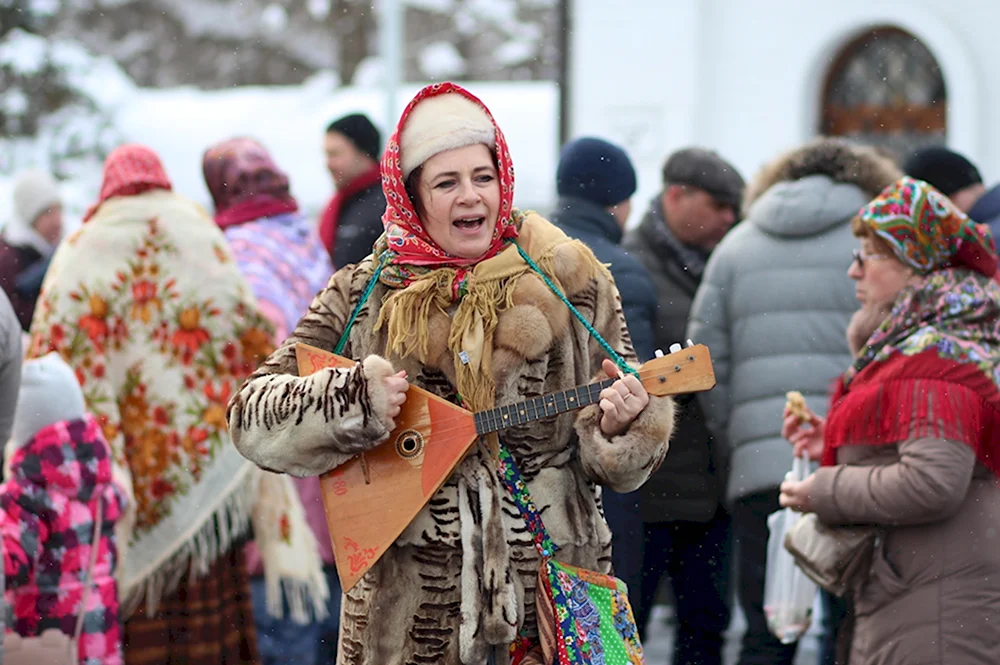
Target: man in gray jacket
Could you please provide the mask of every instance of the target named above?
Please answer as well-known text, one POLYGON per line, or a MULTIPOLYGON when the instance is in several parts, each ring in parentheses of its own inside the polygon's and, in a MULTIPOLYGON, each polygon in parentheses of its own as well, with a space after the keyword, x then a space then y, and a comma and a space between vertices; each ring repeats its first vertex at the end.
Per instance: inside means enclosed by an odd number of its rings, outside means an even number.
MULTIPOLYGON (((730 617, 728 598, 730 519, 721 505, 722 484, 711 438, 694 395, 677 397, 680 415, 671 442, 670 451, 660 468, 640 490, 644 538, 641 592, 635 618, 643 636, 661 578, 669 574, 676 602, 677 632, 673 661, 674 665, 721 665, 722 638, 730 617)), ((665 161, 662 192, 654 198, 640 225, 626 236, 623 247, 644 264, 654 282, 657 303, 652 333, 654 345, 666 352, 671 344, 684 341, 690 309, 710 252, 737 221, 744 182, 733 166, 711 151, 691 148, 677 151, 665 161)))
POLYGON ((746 219, 726 237, 712 255, 693 306, 688 336, 710 347, 718 384, 713 390, 699 395, 712 434, 727 444, 728 468, 727 501, 732 507, 740 602, 749 625, 743 639, 740 665, 791 665, 796 645, 783 645, 770 634, 762 606, 768 537, 767 516, 778 509, 778 487, 792 464, 792 447, 780 434, 787 391, 801 391, 815 412, 825 415, 828 387, 852 362, 844 332, 858 306, 852 281, 847 276, 853 250, 860 245, 851 233, 850 222, 862 206, 901 174, 891 162, 874 151, 834 139, 819 139, 784 155, 762 169, 745 194, 746 219))

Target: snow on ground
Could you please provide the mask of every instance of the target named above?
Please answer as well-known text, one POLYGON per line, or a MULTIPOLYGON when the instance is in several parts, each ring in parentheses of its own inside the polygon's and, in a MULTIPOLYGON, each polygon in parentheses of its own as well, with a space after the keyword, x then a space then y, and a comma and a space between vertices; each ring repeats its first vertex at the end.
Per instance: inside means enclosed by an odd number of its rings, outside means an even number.
MULTIPOLYGON (((332 184, 323 164, 322 135, 330 120, 353 111, 367 113, 388 138, 385 92, 379 87, 337 87, 335 74, 318 74, 301 85, 280 87, 240 87, 219 91, 204 91, 193 88, 145 89, 136 87, 111 60, 89 56, 78 44, 67 42, 47 44, 35 35, 11 34, 0 51, 0 62, 10 62, 24 68, 36 66, 47 51, 67 72, 71 84, 88 94, 111 118, 111 128, 100 128, 96 118, 76 118, 78 123, 91 122, 90 132, 116 132, 123 140, 144 143, 159 152, 176 190, 207 206, 211 202, 202 178, 201 156, 208 145, 238 135, 254 136, 271 150, 278 164, 289 173, 293 193, 307 212, 317 215, 332 193, 332 184)), ((558 92, 554 83, 546 82, 463 83, 490 108, 509 141, 517 176, 516 205, 545 211, 554 201, 554 175, 558 154, 558 92)), ((55 147, 45 128, 34 140, 0 140, 0 171, 0 221, 9 217, 9 185, 16 171, 29 166, 49 168, 55 147)), ((69 227, 74 227, 99 190, 100 167, 83 159, 69 167, 71 174, 63 183, 69 227)), ((407 84, 398 91, 392 124, 421 84, 407 84)))

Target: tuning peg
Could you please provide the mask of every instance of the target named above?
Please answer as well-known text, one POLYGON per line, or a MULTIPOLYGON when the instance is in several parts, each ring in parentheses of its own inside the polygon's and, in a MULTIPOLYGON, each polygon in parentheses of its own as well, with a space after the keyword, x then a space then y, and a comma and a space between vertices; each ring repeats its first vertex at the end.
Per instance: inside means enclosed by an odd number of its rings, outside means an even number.
POLYGON ((687 339, 686 341, 686 345, 687 347, 691 347, 695 345, 693 341, 691 339, 687 339))
POLYGON ((664 354, 662 350, 658 349, 656 349, 654 353, 654 357, 656 358, 660 358, 664 357, 664 354))
POLYGON ((673 343, 669 348, 670 353, 674 353, 678 352, 682 350, 682 346, 678 343, 673 343))

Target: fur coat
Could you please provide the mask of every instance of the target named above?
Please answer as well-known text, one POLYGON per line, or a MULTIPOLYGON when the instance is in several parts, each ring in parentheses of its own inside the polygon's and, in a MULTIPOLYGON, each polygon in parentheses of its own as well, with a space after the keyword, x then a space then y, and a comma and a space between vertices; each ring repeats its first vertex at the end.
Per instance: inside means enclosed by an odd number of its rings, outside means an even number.
MULTIPOLYGON (((338 662, 351 665, 425 663, 485 664, 491 645, 504 655, 521 627, 536 635, 534 590, 540 561, 530 534, 497 476, 495 464, 485 445, 479 443, 380 561, 344 596, 338 662)), ((230 403, 229 420, 234 443, 243 454, 263 467, 302 476, 324 473, 388 437, 381 380, 395 369, 405 369, 411 383, 455 402, 453 353, 445 346, 452 319, 438 309, 427 322, 432 346, 421 356, 382 358, 389 342, 386 330, 375 325, 390 288, 379 282, 356 319, 343 355, 364 360, 351 369, 327 369, 307 377, 297 377, 294 346, 298 341, 332 351, 374 270, 371 258, 337 272, 288 340, 252 376, 230 403)), ((622 492, 637 489, 663 460, 673 427, 674 407, 671 399, 651 397, 649 405, 624 433, 609 440, 600 432, 598 404, 504 431, 502 439, 515 458, 552 539, 561 547, 557 559, 604 572, 610 571, 610 534, 601 510, 601 484, 622 492)), ((511 307, 499 310, 492 355, 497 404, 510 403, 592 382, 600 372, 603 350, 540 278, 529 272, 518 278, 511 307)), ((552 268, 568 299, 621 356, 635 362, 616 287, 609 278, 583 268, 591 259, 582 245, 567 243, 556 249, 552 268)))

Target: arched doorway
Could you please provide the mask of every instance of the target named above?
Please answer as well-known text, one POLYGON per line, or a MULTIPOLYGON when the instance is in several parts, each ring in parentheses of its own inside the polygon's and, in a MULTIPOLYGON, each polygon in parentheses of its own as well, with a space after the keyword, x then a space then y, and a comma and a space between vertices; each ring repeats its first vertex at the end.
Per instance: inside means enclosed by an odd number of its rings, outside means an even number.
POLYGON ((903 158, 918 147, 933 144, 944 144, 946 139, 947 92, 944 77, 934 56, 922 42, 909 33, 895 27, 878 27, 867 31, 849 43, 842 49, 829 70, 824 88, 821 129, 824 135, 841 136, 886 149, 898 158, 903 158))

